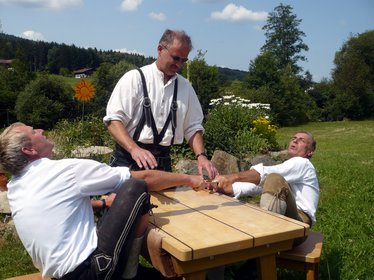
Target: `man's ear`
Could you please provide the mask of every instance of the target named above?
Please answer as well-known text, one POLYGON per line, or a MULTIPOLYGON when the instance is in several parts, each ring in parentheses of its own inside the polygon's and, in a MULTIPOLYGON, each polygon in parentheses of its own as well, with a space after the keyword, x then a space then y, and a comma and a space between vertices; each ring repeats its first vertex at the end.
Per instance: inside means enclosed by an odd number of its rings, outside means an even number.
POLYGON ((160 44, 157 46, 157 49, 158 53, 161 52, 164 47, 160 44))
POLYGON ((313 151, 310 151, 307 153, 307 157, 310 158, 311 158, 314 152, 313 151))
POLYGON ((38 154, 36 150, 30 147, 23 147, 22 150, 23 153, 29 156, 36 156, 38 154))

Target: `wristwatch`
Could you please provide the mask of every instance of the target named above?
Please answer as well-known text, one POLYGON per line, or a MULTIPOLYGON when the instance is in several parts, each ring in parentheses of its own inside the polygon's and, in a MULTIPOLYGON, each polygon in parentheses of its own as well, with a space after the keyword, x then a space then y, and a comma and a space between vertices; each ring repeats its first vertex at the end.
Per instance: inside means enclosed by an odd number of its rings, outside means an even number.
POLYGON ((205 156, 207 159, 208 157, 206 153, 207 152, 201 152, 203 153, 200 153, 196 155, 196 159, 200 158, 198 157, 201 156, 205 156))

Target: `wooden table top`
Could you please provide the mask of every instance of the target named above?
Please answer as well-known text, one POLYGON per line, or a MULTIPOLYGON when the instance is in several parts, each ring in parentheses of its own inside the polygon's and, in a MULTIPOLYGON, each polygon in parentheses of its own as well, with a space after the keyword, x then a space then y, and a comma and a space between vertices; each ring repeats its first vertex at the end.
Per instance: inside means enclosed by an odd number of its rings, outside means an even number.
POLYGON ((273 243, 293 239, 307 235, 309 228, 307 224, 261 209, 257 206, 242 202, 224 195, 202 191, 196 192, 188 187, 179 187, 157 192, 152 192, 151 202, 159 207, 153 209, 153 217, 150 217, 150 222, 160 229, 165 236, 162 243, 162 248, 181 261, 189 261, 261 246, 269 246, 273 243))

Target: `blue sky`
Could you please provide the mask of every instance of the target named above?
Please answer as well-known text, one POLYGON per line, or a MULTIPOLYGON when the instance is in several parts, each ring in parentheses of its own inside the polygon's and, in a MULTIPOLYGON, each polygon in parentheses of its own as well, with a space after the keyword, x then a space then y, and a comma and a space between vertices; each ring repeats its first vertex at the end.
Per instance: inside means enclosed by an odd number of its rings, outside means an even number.
POLYGON ((304 53, 308 61, 299 65, 311 72, 315 81, 319 81, 323 78, 330 78, 335 53, 350 36, 374 29, 374 0, 368 0, 286 0, 282 1, 266 0, 229 1, 223 0, 58 0, 0 0, 0 23, 4 33, 31 39, 75 45, 79 47, 95 47, 102 50, 114 49, 156 57, 156 46, 161 35, 166 28, 184 30, 191 36, 194 48, 190 55, 191 60, 195 57, 198 50, 206 51, 205 59, 208 64, 248 71, 249 64, 260 52, 261 47, 265 41, 264 33, 261 28, 266 22, 267 15, 280 3, 291 6, 297 18, 303 20, 298 28, 307 35, 302 39, 309 47, 309 51, 304 53))

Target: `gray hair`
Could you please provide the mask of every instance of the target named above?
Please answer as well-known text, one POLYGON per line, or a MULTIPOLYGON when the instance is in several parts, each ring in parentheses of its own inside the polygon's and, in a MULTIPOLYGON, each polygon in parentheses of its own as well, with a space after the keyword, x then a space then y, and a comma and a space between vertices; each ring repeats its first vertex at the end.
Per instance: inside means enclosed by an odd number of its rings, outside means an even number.
POLYGON ((22 151, 22 147, 31 147, 31 141, 29 137, 24 133, 13 129, 19 126, 24 126, 25 124, 18 122, 11 125, 3 131, 0 135, 0 172, 6 172, 15 175, 19 174, 29 161, 26 155, 22 151))
POLYGON ((309 132, 304 130, 301 130, 296 133, 303 133, 309 136, 310 138, 309 148, 311 152, 314 152, 316 149, 317 144, 316 140, 315 140, 313 135, 309 132))
POLYGON ((179 40, 179 41, 191 51, 192 49, 193 48, 191 39, 189 35, 188 35, 183 31, 178 31, 174 30, 166 29, 161 38, 159 42, 159 44, 163 46, 168 47, 172 44, 175 39, 179 40))

